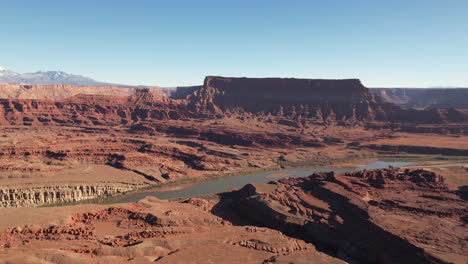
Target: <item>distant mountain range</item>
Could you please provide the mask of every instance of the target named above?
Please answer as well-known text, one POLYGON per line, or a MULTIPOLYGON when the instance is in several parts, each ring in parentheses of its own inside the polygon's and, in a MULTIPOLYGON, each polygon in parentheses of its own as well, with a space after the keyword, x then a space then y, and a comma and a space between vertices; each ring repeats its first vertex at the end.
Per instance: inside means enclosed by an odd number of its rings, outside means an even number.
POLYGON ((370 90, 388 102, 394 103, 405 108, 418 108, 422 109, 439 108, 468 108, 468 88, 449 88, 446 87, 442 88, 370 88, 370 90))
POLYGON ((66 73, 62 71, 39 71, 31 73, 24 73, 22 74, 15 72, 3 67, 0 67, 0 83, 11 83, 34 84, 67 84, 84 86, 107 85, 114 85, 110 83, 100 82, 93 79, 85 76, 66 73))

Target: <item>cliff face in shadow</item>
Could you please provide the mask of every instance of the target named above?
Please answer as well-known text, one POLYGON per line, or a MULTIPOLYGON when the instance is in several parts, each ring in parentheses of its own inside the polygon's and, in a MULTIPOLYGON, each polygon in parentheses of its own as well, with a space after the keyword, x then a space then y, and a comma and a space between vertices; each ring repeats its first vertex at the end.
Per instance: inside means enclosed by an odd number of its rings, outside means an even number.
POLYGON ((332 172, 316 174, 301 178, 288 178, 266 184, 250 184, 238 191, 222 194, 221 202, 212 209, 214 213, 241 225, 257 225, 277 229, 289 235, 312 243, 325 251, 351 263, 464 263, 467 259, 462 240, 467 217, 466 201, 447 189, 443 177, 432 172, 419 169, 414 170, 393 168, 379 170, 365 171, 336 175, 332 172))
POLYGON ((230 78, 209 76, 205 78, 204 86, 187 97, 190 109, 202 112, 214 112, 218 114, 227 113, 248 113, 280 116, 294 119, 303 118, 308 118, 322 121, 327 120, 357 121, 361 120, 386 120, 386 115, 377 98, 356 79, 340 80, 285 79, 279 78, 230 78))

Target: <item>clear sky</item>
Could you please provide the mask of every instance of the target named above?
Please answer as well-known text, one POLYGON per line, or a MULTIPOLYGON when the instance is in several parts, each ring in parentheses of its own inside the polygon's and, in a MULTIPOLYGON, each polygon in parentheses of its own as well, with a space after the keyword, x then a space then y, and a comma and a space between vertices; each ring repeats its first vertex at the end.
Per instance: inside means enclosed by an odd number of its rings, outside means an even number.
POLYGON ((0 65, 21 73, 42 70, 58 70, 88 76, 100 81, 118 83, 168 86, 201 84, 205 75, 261 77, 335 78, 360 78, 367 87, 395 87, 468 86, 468 0, 248 0, 125 0, 0 0, 0 65))

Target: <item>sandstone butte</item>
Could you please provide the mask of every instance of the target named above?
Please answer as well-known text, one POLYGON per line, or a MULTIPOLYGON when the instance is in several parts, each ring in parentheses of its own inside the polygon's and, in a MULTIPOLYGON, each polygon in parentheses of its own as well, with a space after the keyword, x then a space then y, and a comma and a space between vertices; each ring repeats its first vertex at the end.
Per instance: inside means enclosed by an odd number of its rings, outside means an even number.
POLYGON ((60 85, 0 85, 3 96, 0 102, 0 208, 2 219, 0 223, 0 263, 153 263, 466 263, 468 254, 466 247, 466 192, 468 169, 462 158, 468 155, 468 110, 463 108, 404 108, 383 99, 365 87, 357 79, 325 80, 264 78, 232 78, 207 76, 203 85, 172 90, 110 86, 91 87, 60 85), (241 189, 206 199, 194 198, 180 202, 169 202, 148 198, 134 204, 108 205, 84 205, 46 208, 30 208, 111 196, 154 186, 209 178, 213 175, 235 174, 294 166, 329 165, 345 160, 395 153, 421 155, 432 154, 457 158, 457 164, 440 161, 425 163, 424 168, 392 169, 335 175, 331 173, 313 175, 303 178, 285 178, 270 184, 250 184, 241 189))

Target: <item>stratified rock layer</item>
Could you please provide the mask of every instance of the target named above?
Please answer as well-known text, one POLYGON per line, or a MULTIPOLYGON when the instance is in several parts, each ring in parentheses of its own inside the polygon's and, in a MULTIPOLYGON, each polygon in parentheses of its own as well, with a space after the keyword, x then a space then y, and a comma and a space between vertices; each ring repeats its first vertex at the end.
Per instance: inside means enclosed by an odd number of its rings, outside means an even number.
POLYGON ((205 78, 204 86, 187 97, 190 103, 190 107, 197 111, 221 113, 240 113, 247 112, 251 113, 281 116, 293 119, 312 118, 318 121, 331 120, 380 120, 385 119, 385 113, 377 101, 375 96, 356 79, 340 80, 283 79, 279 78, 230 78, 209 76, 205 78))
POLYGON ((27 125, 65 125, 104 125, 108 126, 113 125, 124 125, 143 120, 158 120, 179 119, 183 117, 197 117, 196 113, 191 113, 178 101, 168 99, 160 95, 155 91, 148 88, 136 90, 134 94, 127 97, 105 95, 78 95, 57 101, 43 100, 17 99, 0 99, 0 121, 4 124, 27 125))
MULTIPOLYGON (((438 145, 429 147, 396 147, 386 144, 372 144, 368 142, 392 137, 394 130, 418 133, 436 133, 459 137, 468 134, 468 111, 456 109, 404 110, 395 105, 382 102, 356 79, 340 80, 287 79, 273 78, 230 78, 208 76, 204 85, 177 89, 171 98, 162 95, 160 90, 149 88, 126 88, 109 86, 89 87, 62 85, 43 86, 35 85, 21 85, 17 94, 7 89, 9 99, 0 99, 0 170, 1 186, 9 189, 27 191, 31 186, 41 188, 39 178, 46 177, 50 185, 67 187, 68 183, 113 186, 141 184, 145 185, 165 183, 187 177, 197 177, 211 174, 234 173, 254 169, 276 168, 294 165, 307 165, 310 160, 320 164, 328 164, 335 159, 362 155, 360 148, 370 152, 382 151, 466 155, 466 147, 442 148, 438 145), (82 173, 70 174, 70 169, 75 168, 84 171, 96 165, 105 166, 132 173, 132 181, 128 182, 126 177, 108 176, 97 181, 88 175, 85 182, 80 181, 82 173), (18 99, 27 96, 43 99, 18 99), (65 177, 58 177, 58 171, 62 172, 65 177), (88 94, 94 91, 99 94, 88 94)), ((37 195, 23 193, 27 202, 6 202, 3 206, 38 205, 46 201, 64 202, 72 199, 31 199, 37 195)))
POLYGON ((21 88, 27 92, 32 91, 30 96, 20 96, 8 95, 3 97, 15 99, 0 99, 0 122, 5 124, 26 125, 44 124, 73 125, 124 125, 128 126, 140 121, 177 120, 192 118, 221 118, 236 116, 241 118, 262 117, 265 121, 298 127, 302 127, 308 124, 357 124, 364 125, 370 122, 380 122, 380 128, 390 122, 395 128, 401 122, 433 124, 468 122, 468 112, 456 109, 404 110, 395 105, 383 102, 356 79, 340 80, 289 79, 271 78, 229 78, 208 76, 203 86, 180 89, 174 93, 173 99, 161 95, 161 91, 150 88, 131 88, 107 86, 89 87, 76 87, 64 85, 57 85, 49 87, 37 86, 25 86, 21 88), (17 98, 42 98, 40 99, 16 99, 17 98), (46 98, 58 100, 51 101, 46 98), (95 95, 89 95, 94 91, 95 95))
POLYGON ((96 183, 92 185, 82 185, 68 184, 70 185, 44 186, 16 187, 12 186, 8 187, 0 187, 0 207, 6 208, 15 207, 27 207, 75 202, 90 199, 109 196, 124 193, 135 189, 135 185, 128 184, 126 185, 122 184, 104 185, 96 183))

